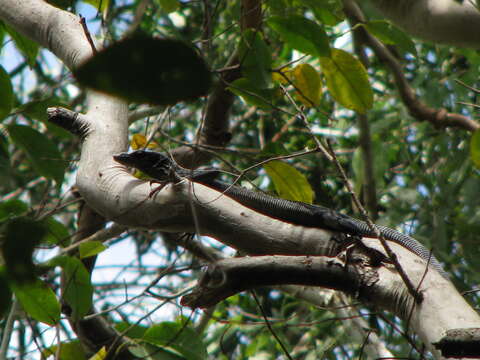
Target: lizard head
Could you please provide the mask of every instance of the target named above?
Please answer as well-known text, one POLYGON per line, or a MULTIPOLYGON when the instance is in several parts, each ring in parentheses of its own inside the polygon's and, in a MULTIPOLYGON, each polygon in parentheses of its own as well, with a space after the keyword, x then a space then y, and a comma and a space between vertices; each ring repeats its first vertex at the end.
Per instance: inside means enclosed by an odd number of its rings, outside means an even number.
POLYGON ((168 157, 160 153, 151 151, 141 150, 137 150, 129 153, 122 153, 113 156, 114 160, 125 166, 136 168, 145 174, 160 181, 168 180, 171 170, 172 162, 168 157))

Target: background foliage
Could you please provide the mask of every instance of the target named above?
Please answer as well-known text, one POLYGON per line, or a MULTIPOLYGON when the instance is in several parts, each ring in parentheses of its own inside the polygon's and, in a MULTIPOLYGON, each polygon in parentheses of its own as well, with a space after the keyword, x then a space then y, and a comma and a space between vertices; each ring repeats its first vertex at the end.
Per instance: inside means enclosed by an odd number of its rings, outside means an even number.
MULTIPOLYGON (((213 358, 279 359, 283 352, 262 318, 259 303, 285 347, 298 359, 329 358, 357 358, 362 351, 362 344, 351 342, 335 312, 316 308, 273 289, 258 289, 258 305, 250 293, 234 296, 204 313, 181 308, 178 299, 200 274, 200 261, 181 248, 171 235, 135 230, 107 242, 83 245, 77 258, 65 250, 76 230, 77 199, 71 194, 80 141, 47 121, 46 108, 60 105, 79 112, 85 111, 85 95, 73 76, 48 52, 2 23, 0 30, 1 55, 0 80, 0 211, 2 251, 5 265, 0 274, 3 348, 10 357, 32 358, 56 353, 60 337, 62 359, 86 359, 61 311, 66 302, 78 319, 88 313, 92 302, 119 329, 140 342, 136 355, 145 356, 145 351, 160 359, 194 359, 213 358), (100 254, 91 278, 80 258, 85 259, 100 254), (71 285, 59 300, 60 268, 71 285), (13 323, 8 321, 16 316, 19 302, 26 314, 13 323), (18 302, 8 301, 11 290, 18 302)), ((230 112, 231 140, 226 149, 216 149, 211 165, 238 172, 268 158, 316 149, 315 139, 330 139, 355 189, 377 223, 400 229, 434 249, 460 291, 474 290, 479 279, 479 199, 480 135, 458 127, 438 127, 410 115, 398 94, 390 69, 369 50, 359 51, 353 46, 351 29, 337 0, 268 0, 263 2, 261 30, 241 29, 241 1, 196 1, 156 0, 149 3, 138 27, 151 37, 171 37, 190 45, 204 60, 213 74, 213 88, 218 85, 232 55, 237 52, 241 65, 241 76, 227 86, 236 96, 230 112), (371 142, 371 155, 362 154, 365 137, 371 142), (374 203, 366 201, 373 187, 374 203), (366 127, 361 122, 362 113, 367 117, 366 127)), ((372 21, 362 26, 389 46, 403 66, 403 72, 421 100, 432 107, 475 118, 477 92, 457 81, 478 89, 480 57, 475 51, 427 44, 415 40, 379 18, 371 8, 364 9, 372 21)), ((333 164, 318 151, 253 168, 246 176, 254 185, 280 196, 325 205, 352 215, 358 214, 333 164)), ((206 104, 205 96, 167 107, 161 102, 154 116, 132 122, 130 135, 148 135, 151 128, 158 126, 152 147, 167 150, 194 141, 206 104)), ((85 16, 91 33, 111 44, 121 39, 133 21, 139 1, 56 0, 49 3, 85 16)), ((395 356, 410 356, 411 346, 397 329, 398 319, 360 307, 357 313, 367 319, 373 331, 378 331, 395 356)), ((147 71, 159 75, 168 62, 162 58, 176 55, 150 50, 147 71)), ((155 78, 140 89, 147 92, 147 99, 137 92, 133 98, 155 103, 155 78)), ((203 241, 228 255, 232 252, 211 238, 203 241)), ((474 306, 479 300, 475 291, 467 295, 474 306)), ((131 111, 143 108, 140 103, 132 103, 131 111)))

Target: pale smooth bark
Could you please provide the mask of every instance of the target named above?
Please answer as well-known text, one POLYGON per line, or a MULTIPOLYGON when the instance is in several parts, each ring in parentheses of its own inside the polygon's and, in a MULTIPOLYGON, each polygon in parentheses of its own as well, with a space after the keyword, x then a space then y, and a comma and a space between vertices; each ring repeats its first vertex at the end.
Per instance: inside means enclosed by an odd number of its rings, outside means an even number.
POLYGON ((409 33, 420 38, 437 43, 443 43, 461 47, 480 48, 480 13, 476 7, 476 2, 468 0, 461 1, 449 0, 372 0, 373 4, 381 11, 384 16, 409 33))

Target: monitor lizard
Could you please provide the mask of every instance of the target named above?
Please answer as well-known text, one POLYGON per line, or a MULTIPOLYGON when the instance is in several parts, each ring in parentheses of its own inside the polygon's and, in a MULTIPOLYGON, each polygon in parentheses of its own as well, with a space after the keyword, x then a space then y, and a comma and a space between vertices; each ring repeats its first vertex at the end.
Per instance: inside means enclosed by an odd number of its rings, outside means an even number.
MULTIPOLYGON (((375 234, 365 222, 343 214, 331 209, 322 206, 278 198, 266 194, 216 180, 221 171, 215 169, 199 170, 188 170, 177 165, 167 156, 161 153, 144 150, 138 150, 128 153, 122 153, 114 156, 115 160, 124 165, 135 168, 156 180, 162 183, 176 183, 186 178, 192 181, 205 185, 262 214, 286 222, 307 227, 320 228, 344 233, 355 236, 376 238, 375 234)), ((404 247, 426 261, 444 277, 448 280, 448 275, 443 269, 439 261, 420 243, 416 239, 384 226, 376 225, 377 229, 383 237, 404 247)))

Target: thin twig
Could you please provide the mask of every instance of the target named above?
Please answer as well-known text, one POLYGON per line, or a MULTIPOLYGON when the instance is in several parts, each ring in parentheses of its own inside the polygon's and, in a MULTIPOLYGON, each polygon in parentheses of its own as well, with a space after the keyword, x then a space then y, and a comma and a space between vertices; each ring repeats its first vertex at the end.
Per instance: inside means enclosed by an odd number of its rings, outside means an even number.
POLYGON ((366 223, 370 229, 379 240, 386 252, 388 257, 391 261, 402 279, 411 295, 417 303, 421 303, 423 300, 422 294, 416 290, 412 283, 403 269, 397 258, 396 254, 392 251, 385 238, 380 232, 373 222, 370 219, 365 209, 362 205, 355 193, 349 181, 343 168, 339 162, 333 149, 330 139, 327 139, 327 143, 329 151, 345 185, 353 200, 363 217, 366 223))
POLYGON ((5 195, 1 198, 0 199, 0 203, 2 203, 20 195, 25 191, 30 189, 37 185, 38 184, 44 181, 47 181, 47 179, 43 177, 38 177, 40 178, 36 178, 25 185, 24 186, 17 189, 10 193, 5 195))
POLYGON ((10 340, 13 330, 15 317, 19 308, 19 303, 17 299, 14 299, 12 303, 11 308, 2 333, 2 340, 0 348, 0 360, 7 360, 7 353, 10 342, 10 340))
POLYGON ((461 101, 458 101, 455 103, 459 104, 473 107, 478 109, 479 107, 480 109, 480 105, 471 103, 469 103, 461 101))
POLYGON ((268 319, 263 308, 260 303, 258 298, 254 290, 250 291, 256 303, 259 308, 266 325, 270 332, 276 340, 284 352, 287 358, 291 360, 293 360, 293 359, 289 353, 285 346, 281 340, 275 332, 272 327, 269 320, 268 319))
POLYGON ((85 238, 67 247, 62 249, 57 256, 59 256, 67 254, 81 246, 82 244, 93 241, 97 241, 104 242, 123 233, 128 227, 114 223, 111 227, 105 229, 101 229, 92 235, 85 238))
POLYGON ((91 47, 93 54, 95 55, 97 54, 97 50, 94 43, 90 33, 86 24, 85 17, 83 17, 80 13, 80 24, 81 24, 87 39, 91 47))
POLYGON ((157 115, 161 112, 164 107, 165 106, 155 106, 151 107, 149 106, 145 106, 147 107, 142 107, 132 111, 128 113, 128 120, 129 124, 131 124, 136 121, 150 116, 157 115))
POLYGON ((150 0, 141 0, 137 6, 135 10, 134 19, 125 33, 126 36, 130 35, 136 31, 139 26, 146 11, 150 2, 150 0))
POLYGON ((453 80, 460 85, 478 94, 480 94, 480 89, 475 88, 469 85, 458 79, 453 80))
POLYGON ((308 123, 307 118, 302 108, 297 105, 297 104, 291 96, 281 84, 281 86, 286 96, 289 100, 294 106, 298 112, 298 116, 303 120, 304 125, 308 130, 311 135, 312 138, 316 145, 316 150, 320 151, 329 161, 333 161, 329 153, 321 143, 317 137, 315 136, 308 123))

